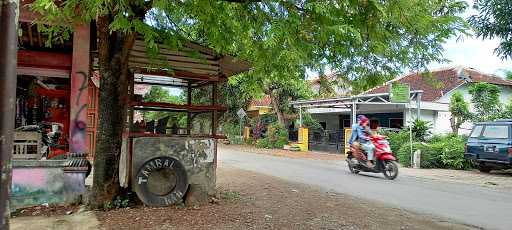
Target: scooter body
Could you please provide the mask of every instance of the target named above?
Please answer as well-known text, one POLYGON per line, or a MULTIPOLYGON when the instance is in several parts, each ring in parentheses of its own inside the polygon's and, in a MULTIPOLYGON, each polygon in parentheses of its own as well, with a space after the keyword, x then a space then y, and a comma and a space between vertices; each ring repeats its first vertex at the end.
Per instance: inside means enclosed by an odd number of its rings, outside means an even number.
POLYGON ((367 160, 367 155, 365 151, 358 147, 352 145, 350 150, 347 154, 347 161, 349 168, 351 172, 357 174, 361 171, 366 172, 379 173, 383 173, 386 178, 391 180, 395 179, 398 175, 398 165, 394 156, 390 148, 389 143, 384 135, 374 135, 370 137, 370 141, 372 142, 375 147, 374 152, 374 161, 375 163, 373 167, 368 167, 367 160))

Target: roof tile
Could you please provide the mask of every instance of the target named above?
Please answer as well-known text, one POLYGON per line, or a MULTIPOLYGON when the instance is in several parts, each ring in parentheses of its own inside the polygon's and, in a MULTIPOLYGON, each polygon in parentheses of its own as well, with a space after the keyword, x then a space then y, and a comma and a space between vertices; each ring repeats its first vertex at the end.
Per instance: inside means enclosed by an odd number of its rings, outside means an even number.
MULTIPOLYGON (((382 86, 370 90, 366 92, 367 94, 384 93, 389 92, 389 83, 397 81, 409 85, 411 90, 423 90, 422 99, 424 101, 435 101, 441 98, 443 95, 464 83, 463 79, 459 78, 459 68, 454 68, 432 71, 430 76, 419 73, 413 73, 391 81, 382 86)), ((469 76, 472 82, 486 82, 499 85, 512 86, 512 81, 505 80, 493 75, 484 74, 472 68, 463 68, 465 76, 469 76)))

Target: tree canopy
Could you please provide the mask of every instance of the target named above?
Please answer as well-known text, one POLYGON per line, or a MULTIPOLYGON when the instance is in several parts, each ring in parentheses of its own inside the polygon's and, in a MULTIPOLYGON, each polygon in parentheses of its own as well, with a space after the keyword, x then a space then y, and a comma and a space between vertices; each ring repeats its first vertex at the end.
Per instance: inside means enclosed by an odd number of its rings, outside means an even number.
POLYGON ((247 93, 262 91, 276 92, 291 83, 303 80, 307 69, 319 71, 328 66, 342 77, 358 83, 361 88, 374 86, 383 82, 405 69, 419 69, 434 61, 442 61, 442 44, 449 38, 465 31, 467 26, 464 20, 457 15, 467 7, 464 1, 456 0, 327 0, 323 1, 303 0, 272 1, 268 0, 120 0, 116 1, 98 0, 69 0, 65 1, 35 0, 32 4, 32 9, 44 16, 38 23, 47 23, 46 30, 52 37, 69 35, 75 23, 96 23, 99 66, 101 78, 98 134, 96 150, 93 196, 97 205, 114 197, 118 189, 116 176, 121 146, 122 133, 125 117, 129 71, 128 60, 130 50, 136 37, 143 38, 149 54, 157 54, 161 43, 172 48, 180 48, 185 41, 190 40, 213 48, 219 52, 232 54, 252 63, 253 69, 245 75, 247 88, 256 89, 247 93))
POLYGON ((469 104, 465 101, 463 96, 461 92, 457 91, 453 93, 453 94, 450 98, 450 102, 449 109, 451 113, 450 123, 451 123, 452 132, 456 134, 457 134, 460 127, 463 123, 471 117, 471 115, 469 109, 469 104))
POLYGON ((433 61, 442 61, 442 43, 447 39, 467 29, 464 20, 457 15, 465 9, 466 5, 463 1, 451 0, 436 1, 410 0, 377 1, 373 0, 329 1, 302 1, 297 0, 275 1, 220 1, 198 0, 175 1, 159 0, 146 1, 142 0, 105 1, 101 0, 65 1, 62 5, 58 5, 51 0, 38 0, 33 3, 34 9, 45 14, 45 20, 52 22, 53 27, 68 28, 70 20, 90 21, 101 15, 110 15, 109 30, 127 33, 135 32, 143 37, 151 49, 158 49, 157 40, 173 46, 179 46, 184 38, 207 45, 219 51, 234 54, 253 63, 252 77, 267 78, 271 72, 276 77, 303 76, 306 68, 321 70, 327 65, 337 72, 372 86, 394 76, 405 68, 418 69, 433 61))
POLYGON ((496 49, 496 53, 505 59, 508 58, 512 58, 512 27, 510 26, 512 23, 512 1, 508 0, 485 0, 481 1, 475 1, 474 8, 480 12, 476 15, 471 16, 469 20, 471 25, 475 28, 476 34, 479 37, 486 39, 490 39, 497 38, 501 39, 500 45, 496 49))

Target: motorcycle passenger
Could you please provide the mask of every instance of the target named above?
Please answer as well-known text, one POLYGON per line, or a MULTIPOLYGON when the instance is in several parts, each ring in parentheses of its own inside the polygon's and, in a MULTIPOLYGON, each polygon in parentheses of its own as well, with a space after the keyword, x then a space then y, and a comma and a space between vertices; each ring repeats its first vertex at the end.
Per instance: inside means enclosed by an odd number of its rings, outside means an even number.
POLYGON ((371 131, 369 127, 369 120, 367 117, 363 116, 360 119, 360 123, 357 134, 358 136, 359 141, 363 149, 366 151, 367 155, 367 166, 369 167, 373 167, 373 163, 374 151, 375 147, 371 141, 370 139, 371 133, 371 131))

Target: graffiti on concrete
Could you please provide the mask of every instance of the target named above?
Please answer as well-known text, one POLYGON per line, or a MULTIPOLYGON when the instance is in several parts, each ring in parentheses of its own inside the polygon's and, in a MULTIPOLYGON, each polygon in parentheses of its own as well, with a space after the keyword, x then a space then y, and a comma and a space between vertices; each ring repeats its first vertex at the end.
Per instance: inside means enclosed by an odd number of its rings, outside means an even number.
POLYGON ((85 178, 85 173, 65 173, 62 167, 47 167, 42 166, 38 167, 14 167, 12 171, 12 180, 10 197, 12 208, 20 208, 43 204, 43 203, 54 204, 63 204, 77 201, 81 197, 79 196, 85 192, 85 186, 84 182, 85 178))
POLYGON ((80 76, 80 79, 77 78, 73 81, 80 81, 77 95, 76 96, 74 104, 75 109, 70 110, 72 111, 71 117, 72 117, 70 129, 70 142, 71 152, 82 152, 82 153, 87 151, 86 135, 87 121, 86 122, 87 114, 87 102, 88 78, 86 72, 78 71, 75 76, 80 76))
POLYGON ((194 168, 195 167, 198 167, 197 166, 200 161, 205 162, 212 162, 214 161, 214 157, 213 140, 207 140, 191 140, 187 141, 185 147, 187 150, 191 150, 191 155, 194 168))
MULTIPOLYGON (((133 153, 132 172, 137 172, 144 163, 150 159, 159 156, 168 156, 177 159, 185 168, 189 179, 189 183, 203 185, 209 192, 213 192, 215 188, 215 167, 214 163, 215 155, 215 140, 206 138, 187 138, 165 137, 142 137, 133 139, 133 153)), ((137 180, 134 174, 131 179, 137 180)))

